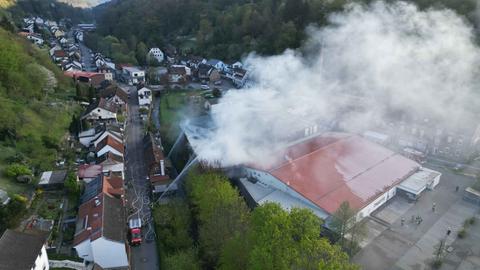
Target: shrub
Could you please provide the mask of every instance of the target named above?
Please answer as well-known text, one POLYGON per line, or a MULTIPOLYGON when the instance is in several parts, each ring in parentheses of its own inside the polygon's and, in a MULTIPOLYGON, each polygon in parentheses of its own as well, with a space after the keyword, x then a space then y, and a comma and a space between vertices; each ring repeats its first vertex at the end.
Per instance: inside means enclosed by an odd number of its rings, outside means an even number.
POLYGON ((466 232, 465 228, 461 228, 463 229, 459 231, 458 234, 457 234, 460 239, 461 239, 465 238, 466 234, 466 232))
POLYGON ((5 168, 5 175, 8 177, 16 177, 22 175, 31 175, 32 173, 32 172, 27 166, 22 164, 15 163, 10 165, 5 168))

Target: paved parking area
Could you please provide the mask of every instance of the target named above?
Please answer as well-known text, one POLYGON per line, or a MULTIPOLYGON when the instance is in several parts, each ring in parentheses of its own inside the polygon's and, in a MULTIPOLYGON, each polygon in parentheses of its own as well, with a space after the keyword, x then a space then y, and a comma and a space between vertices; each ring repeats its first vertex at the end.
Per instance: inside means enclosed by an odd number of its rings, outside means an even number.
MULTIPOLYGON (((429 263, 433 256, 435 248, 446 235, 446 231, 450 228, 453 232, 446 238, 447 246, 452 246, 453 250, 446 257, 443 269, 479 269, 477 263, 480 257, 480 239, 475 239, 477 232, 470 234, 464 239, 456 240, 457 232, 462 226, 464 220, 478 213, 478 207, 463 201, 461 197, 461 190, 473 183, 473 178, 454 174, 447 170, 432 168, 443 173, 441 181, 434 191, 428 191, 414 204, 398 197, 393 199, 383 209, 376 213, 372 221, 367 222, 370 231, 366 246, 354 256, 353 261, 362 266, 363 269, 374 270, 378 269, 411 270, 431 269, 429 263), (423 221, 420 225, 410 222, 412 216, 422 216, 423 221), (455 193, 455 186, 460 185, 460 191, 455 193), (434 202, 436 206, 435 212, 431 211, 434 202), (401 223, 402 216, 406 222, 402 227, 401 223), (471 245, 467 245, 468 241, 473 241, 471 245), (375 217, 379 219, 380 223, 375 221, 375 217)), ((474 231, 473 227, 468 231, 474 231)))

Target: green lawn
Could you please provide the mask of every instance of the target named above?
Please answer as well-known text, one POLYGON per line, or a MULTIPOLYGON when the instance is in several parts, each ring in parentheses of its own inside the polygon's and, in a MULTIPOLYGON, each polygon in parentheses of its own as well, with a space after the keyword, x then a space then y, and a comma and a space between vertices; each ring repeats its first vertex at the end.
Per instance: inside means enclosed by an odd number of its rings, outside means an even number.
POLYGON ((178 90, 173 90, 168 93, 161 96, 160 111, 159 115, 161 127, 160 131, 162 135, 164 146, 167 152, 168 152, 180 133, 180 127, 179 125, 186 115, 191 113, 191 106, 189 106, 187 100, 189 96, 199 95, 200 91, 178 90))
MULTIPOLYGON (((33 190, 33 186, 29 184, 24 184, 16 182, 14 179, 10 179, 3 175, 3 169, 4 169, 6 165, 0 162, 0 189, 7 191, 10 195, 17 194, 24 194, 29 193, 29 191, 33 190)), ((14 155, 16 150, 10 147, 1 146, 0 144, 0 161, 2 161, 14 155)))

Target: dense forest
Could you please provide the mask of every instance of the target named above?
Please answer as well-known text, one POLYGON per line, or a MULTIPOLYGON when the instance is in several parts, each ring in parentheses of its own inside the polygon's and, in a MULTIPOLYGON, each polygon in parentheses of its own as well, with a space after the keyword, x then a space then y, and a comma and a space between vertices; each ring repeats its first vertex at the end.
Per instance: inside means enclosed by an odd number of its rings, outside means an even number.
MULTIPOLYGON (((100 6, 94 10, 98 25, 98 33, 89 37, 90 45, 94 47, 114 45, 116 51, 109 54, 124 55, 124 60, 133 59, 132 55, 125 57, 128 52, 138 51, 138 45, 150 47, 155 46, 163 47, 168 44, 178 46, 184 54, 190 53, 229 60, 234 60, 249 52, 254 51, 261 54, 277 54, 288 48, 298 48, 305 38, 305 28, 309 25, 326 25, 329 14, 342 10, 350 0, 166 0, 125 0, 112 2, 100 6)), ((421 8, 442 7, 450 8, 463 15, 473 23, 475 20, 476 0, 406 0, 415 3, 421 8)), ((372 0, 355 0, 365 4, 372 0)))

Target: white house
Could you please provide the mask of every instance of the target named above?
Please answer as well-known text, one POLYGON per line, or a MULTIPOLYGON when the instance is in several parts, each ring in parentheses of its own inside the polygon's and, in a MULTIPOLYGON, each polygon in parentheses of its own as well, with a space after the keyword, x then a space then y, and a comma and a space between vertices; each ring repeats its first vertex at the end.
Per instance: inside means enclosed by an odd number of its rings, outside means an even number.
POLYGON ((82 120, 99 121, 116 121, 117 113, 118 109, 115 103, 109 102, 105 99, 104 98, 100 98, 99 102, 93 103, 89 106, 84 114, 81 118, 82 120))
POLYGON ((152 91, 149 89, 145 87, 144 87, 139 90, 138 91, 138 98, 139 106, 142 108, 149 108, 151 103, 152 103, 153 98, 152 95, 152 91))
POLYGON ((122 71, 122 75, 123 79, 127 84, 132 85, 137 85, 137 84, 145 82, 145 71, 140 69, 136 67, 123 67, 122 71))
POLYGON ((93 262, 103 269, 124 268, 128 268, 128 257, 126 249, 126 235, 125 230, 126 216, 122 200, 103 193, 102 192, 88 201, 82 204, 79 208, 73 245, 77 252, 78 256, 88 262, 93 262))
POLYGON ((42 270, 49 270, 49 265, 48 258, 45 245, 47 240, 48 233, 35 234, 13 231, 14 230, 7 229, 1 237, 0 240, 0 269, 5 270, 17 270, 21 269, 42 270))
POLYGON ((27 39, 28 39, 33 43, 37 45, 42 45, 44 44, 44 40, 40 35, 36 34, 29 34, 28 36, 27 34, 27 39))
POLYGON ((164 53, 158 48, 151 48, 147 55, 147 57, 152 57, 154 58, 160 63, 164 61, 164 53))
POLYGON ((227 65, 223 62, 221 60, 215 59, 211 59, 206 62, 206 65, 208 65, 215 68, 220 71, 224 71, 227 67, 227 65))

